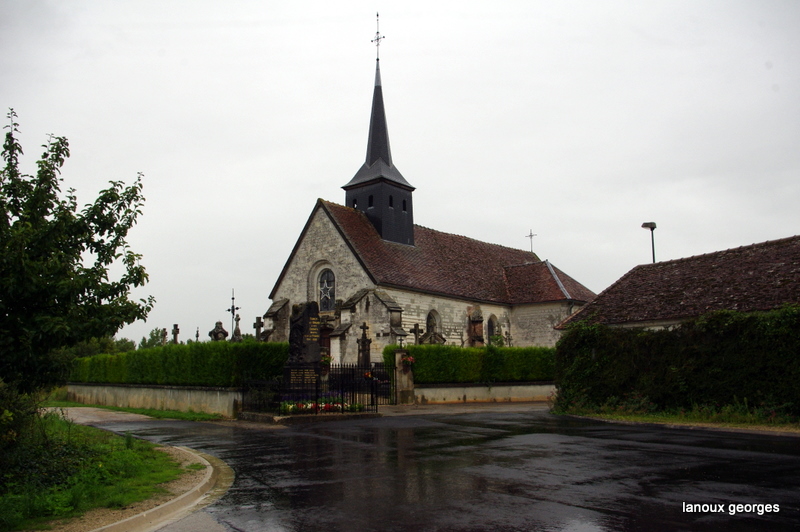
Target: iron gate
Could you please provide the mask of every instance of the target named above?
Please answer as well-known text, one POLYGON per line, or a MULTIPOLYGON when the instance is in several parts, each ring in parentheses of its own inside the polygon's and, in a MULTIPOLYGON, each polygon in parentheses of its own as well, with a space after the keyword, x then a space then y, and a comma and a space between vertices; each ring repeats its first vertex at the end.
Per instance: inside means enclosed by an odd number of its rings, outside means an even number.
POLYGON ((251 412, 264 412, 285 415, 330 413, 377 412, 379 405, 387 405, 394 404, 391 374, 395 367, 388 368, 382 363, 373 363, 367 366, 354 364, 332 365, 328 367, 320 365, 311 365, 287 367, 283 377, 269 381, 248 381, 243 388, 243 410, 251 412))

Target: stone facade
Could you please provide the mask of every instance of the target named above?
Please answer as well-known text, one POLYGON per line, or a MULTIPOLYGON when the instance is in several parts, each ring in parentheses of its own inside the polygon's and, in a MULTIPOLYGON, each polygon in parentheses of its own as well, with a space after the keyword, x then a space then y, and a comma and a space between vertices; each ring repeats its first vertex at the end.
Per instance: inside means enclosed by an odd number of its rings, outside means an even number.
POLYGON ((359 360, 358 341, 366 324, 370 347, 370 361, 381 361, 383 348, 390 344, 441 343, 469 347, 486 345, 493 337, 501 336, 506 344, 510 333, 513 346, 554 346, 561 333, 552 328, 584 303, 589 293, 584 288, 582 301, 570 298, 560 280, 566 280, 571 291, 581 287, 547 263, 530 254, 421 228, 421 237, 414 247, 382 240, 361 212, 320 200, 310 217, 270 296, 274 302, 265 315, 265 335, 272 341, 287 341, 292 306, 312 300, 322 305, 325 291, 320 282, 331 279, 335 307, 319 311, 321 344, 334 363, 355 363, 359 360), (528 298, 525 302, 502 303, 471 299, 464 293, 443 294, 415 286, 416 281, 463 287, 461 282, 453 283, 453 279, 472 281, 478 291, 493 297, 505 293, 503 269, 491 268, 501 260, 530 260, 511 272, 518 281, 509 297, 528 298), (466 254, 464 246, 476 248, 466 254), (464 271, 471 272, 468 280, 464 271))

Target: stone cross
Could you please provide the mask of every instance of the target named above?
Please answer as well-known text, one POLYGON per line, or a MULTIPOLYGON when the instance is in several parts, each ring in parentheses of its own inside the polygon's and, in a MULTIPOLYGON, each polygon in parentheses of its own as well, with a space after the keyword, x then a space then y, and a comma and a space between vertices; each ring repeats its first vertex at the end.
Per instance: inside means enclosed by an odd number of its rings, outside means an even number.
POLYGON ((167 330, 165 327, 161 332, 161 344, 162 346, 166 345, 167 341, 167 337, 168 335, 167 330))
POLYGON ((370 363, 370 345, 372 340, 367 337, 367 331, 369 328, 365 322, 363 322, 362 326, 358 327, 362 330, 362 337, 357 340, 359 364, 367 367, 370 363))
POLYGON ((506 345, 509 347, 512 347, 512 337, 510 333, 511 332, 507 330, 505 334, 506 345))
POLYGON ((253 325, 253 326, 256 332, 255 336, 257 341, 261 341, 261 334, 262 328, 264 324, 262 318, 263 317, 258 316, 257 318, 256 316, 256 320, 253 325))
POLYGON ((199 331, 199 326, 197 327, 196 336, 196 342, 200 343, 199 342, 199 336, 200 338, 199 331))
POLYGON ((173 338, 172 343, 174 344, 178 344, 178 335, 180 331, 178 325, 179 324, 174 324, 172 331, 173 338))
POLYGON ((422 335, 423 331, 423 330, 420 329, 419 324, 415 324, 414 328, 409 331, 414 334, 415 340, 415 344, 418 345, 419 343, 419 338, 421 333, 422 335))

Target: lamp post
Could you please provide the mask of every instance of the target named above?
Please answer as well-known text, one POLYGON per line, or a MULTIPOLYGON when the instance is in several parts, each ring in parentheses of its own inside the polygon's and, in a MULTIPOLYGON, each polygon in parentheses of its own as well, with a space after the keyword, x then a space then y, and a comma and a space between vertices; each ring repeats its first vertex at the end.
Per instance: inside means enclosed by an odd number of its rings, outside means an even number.
POLYGON ((651 234, 652 259, 653 263, 655 263, 655 258, 654 235, 654 231, 656 228, 656 222, 644 222, 641 227, 651 230, 651 234))

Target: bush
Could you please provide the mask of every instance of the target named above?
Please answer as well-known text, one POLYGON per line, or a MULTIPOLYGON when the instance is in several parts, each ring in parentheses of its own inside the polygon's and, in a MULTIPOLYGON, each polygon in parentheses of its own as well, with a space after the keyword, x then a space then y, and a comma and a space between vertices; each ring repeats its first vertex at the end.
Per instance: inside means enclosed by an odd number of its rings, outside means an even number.
MULTIPOLYGON (((420 384, 517 382, 548 381, 554 378, 554 349, 543 347, 528 347, 522 348, 489 346, 480 348, 467 348, 445 345, 413 345, 405 348, 415 360, 414 369, 414 382, 420 384)), ((392 367, 395 363, 394 356, 397 346, 388 346, 384 351, 384 361, 392 367)))
POLYGON ((782 412, 800 414, 800 356, 800 307, 792 306, 764 313, 715 312, 687 322, 672 330, 651 331, 639 329, 612 328, 601 325, 576 324, 563 335, 556 348, 555 378, 558 391, 556 407, 563 410, 576 407, 599 407, 620 398, 635 396, 646 398, 659 409, 695 408, 699 405, 731 405, 746 399, 751 406, 776 408, 782 412))
POLYGON ((70 377, 71 382, 94 383, 151 384, 186 386, 208 386, 235 387, 248 380, 268 380, 279 376, 288 358, 288 343, 263 343, 252 341, 237 342, 214 342, 183 344, 171 344, 161 347, 142 349, 117 355, 105 355, 76 359, 70 377))

